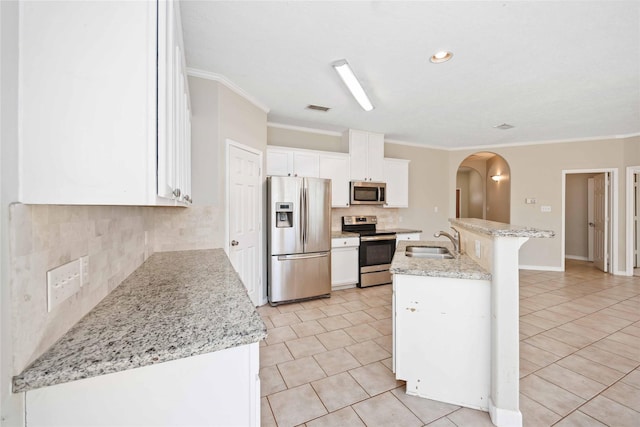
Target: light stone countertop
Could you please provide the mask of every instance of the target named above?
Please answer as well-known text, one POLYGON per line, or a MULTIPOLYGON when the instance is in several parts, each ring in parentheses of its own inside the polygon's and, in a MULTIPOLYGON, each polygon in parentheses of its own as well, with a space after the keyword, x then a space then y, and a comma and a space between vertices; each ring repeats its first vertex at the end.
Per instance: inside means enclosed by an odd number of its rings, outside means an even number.
POLYGON ((550 238, 555 236, 554 231, 537 229, 530 227, 520 226, 503 223, 472 218, 452 218, 448 221, 454 226, 456 226, 480 233, 495 237, 518 237, 541 238, 550 238))
POLYGON ((266 327, 251 301, 242 282, 222 249, 155 253, 137 269, 46 352, 21 373, 13 378, 13 392, 23 392, 33 389, 217 351, 260 341, 267 335, 266 327))
POLYGON ((490 280, 493 276, 468 256, 464 254, 458 254, 452 259, 433 259, 413 257, 409 257, 405 255, 406 246, 443 246, 448 248, 453 253, 451 242, 435 241, 400 241, 391 264, 390 272, 395 274, 463 279, 490 280))
POLYGON ((355 237, 359 238, 360 235, 358 233, 342 231, 340 230, 336 230, 338 231, 332 231, 331 234, 331 238, 346 238, 355 237))

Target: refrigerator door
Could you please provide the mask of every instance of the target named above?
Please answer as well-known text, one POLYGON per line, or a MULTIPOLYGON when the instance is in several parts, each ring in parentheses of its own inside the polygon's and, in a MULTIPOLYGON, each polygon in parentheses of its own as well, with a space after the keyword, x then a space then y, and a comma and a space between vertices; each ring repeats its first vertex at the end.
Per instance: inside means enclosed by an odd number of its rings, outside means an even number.
POLYGON ((330 252, 319 252, 321 253, 271 256, 268 281, 269 285, 268 293, 270 303, 274 305, 285 301, 302 299, 330 294, 331 290, 330 265, 330 252))
POLYGON ((331 180, 327 179, 313 178, 304 178, 304 197, 306 218, 304 232, 304 252, 308 253, 330 251, 331 247, 331 180))
POLYGON ((269 230, 268 228, 269 255, 275 255, 303 253, 304 249, 303 234, 304 217, 303 204, 303 178, 287 177, 269 177, 267 183, 268 200, 269 230), (291 220, 289 224, 278 223, 276 217, 278 208, 283 204, 288 204, 292 207, 291 220))

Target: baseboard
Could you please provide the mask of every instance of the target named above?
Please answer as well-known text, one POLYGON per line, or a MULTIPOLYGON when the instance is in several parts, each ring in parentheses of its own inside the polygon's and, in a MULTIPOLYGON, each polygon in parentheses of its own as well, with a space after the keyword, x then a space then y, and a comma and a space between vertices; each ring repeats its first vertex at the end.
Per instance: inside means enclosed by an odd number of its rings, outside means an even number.
POLYGON ((589 257, 571 255, 565 255, 566 260, 567 259, 583 261, 591 261, 587 258, 589 257))
POLYGON ((564 271, 561 267, 551 266, 545 266, 525 265, 519 265, 519 269, 525 270, 529 270, 548 271, 560 272, 564 271))
POLYGON ((489 414, 492 422, 495 426, 502 427, 522 427, 523 423, 522 414, 518 409, 515 410, 511 409, 497 408, 493 401, 491 397, 489 400, 489 414))

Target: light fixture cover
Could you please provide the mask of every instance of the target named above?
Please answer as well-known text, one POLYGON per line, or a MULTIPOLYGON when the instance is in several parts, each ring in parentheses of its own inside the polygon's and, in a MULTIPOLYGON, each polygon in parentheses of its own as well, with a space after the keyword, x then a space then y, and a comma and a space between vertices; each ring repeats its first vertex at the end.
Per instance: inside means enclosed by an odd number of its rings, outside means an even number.
POLYGON ((341 59, 332 63, 332 65, 356 100, 365 111, 370 111, 374 108, 363 88, 345 59, 341 59))
POLYGON ((497 182, 501 180, 501 175, 497 174, 499 175, 495 175, 491 176, 491 178, 492 180, 497 182))
POLYGON ((430 61, 435 64, 442 63, 449 61, 453 56, 453 53, 449 51, 439 51, 437 52, 431 56, 430 61))

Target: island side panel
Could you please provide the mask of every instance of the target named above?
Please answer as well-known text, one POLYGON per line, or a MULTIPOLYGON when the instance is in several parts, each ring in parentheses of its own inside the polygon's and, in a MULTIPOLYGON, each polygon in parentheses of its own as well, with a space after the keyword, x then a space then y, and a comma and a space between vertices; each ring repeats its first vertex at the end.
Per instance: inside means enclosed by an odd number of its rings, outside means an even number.
POLYGON ((490 284, 488 280, 457 279, 394 274, 396 325, 394 338, 396 378, 407 381, 407 394, 487 411, 489 407, 490 375, 490 284))
POLYGON ((26 392, 26 411, 27 425, 48 426, 114 426, 153 425, 174 426, 197 425, 259 426, 259 342, 177 360, 36 389, 26 392))

